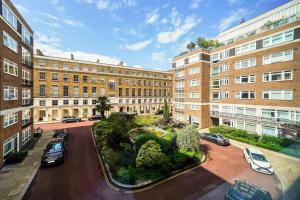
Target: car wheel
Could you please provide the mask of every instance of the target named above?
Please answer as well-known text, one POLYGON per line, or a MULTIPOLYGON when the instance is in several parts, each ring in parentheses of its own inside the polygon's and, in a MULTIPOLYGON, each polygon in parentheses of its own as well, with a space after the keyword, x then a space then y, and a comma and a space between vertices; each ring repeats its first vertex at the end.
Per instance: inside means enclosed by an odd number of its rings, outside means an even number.
POLYGON ((81 120, 77 119, 76 122, 79 122, 81 120))

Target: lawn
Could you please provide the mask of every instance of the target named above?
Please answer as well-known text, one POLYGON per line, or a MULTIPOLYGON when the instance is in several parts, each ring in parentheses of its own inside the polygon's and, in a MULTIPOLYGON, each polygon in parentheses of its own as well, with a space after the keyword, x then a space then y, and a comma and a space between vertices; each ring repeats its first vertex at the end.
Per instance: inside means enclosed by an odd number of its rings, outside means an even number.
POLYGON ((187 127, 187 130, 181 130, 182 133, 178 133, 182 137, 177 137, 176 131, 166 124, 164 129, 157 128, 157 123, 160 123, 161 117, 153 115, 136 116, 135 118, 127 120, 124 116, 115 113, 106 119, 94 124, 93 129, 95 136, 98 149, 100 154, 112 175, 113 179, 118 181, 119 183, 133 185, 144 182, 160 180, 171 175, 177 171, 196 164, 200 163, 202 156, 199 146, 199 139, 197 131, 194 127, 187 127), (189 140, 194 141, 195 142, 189 142, 189 140))

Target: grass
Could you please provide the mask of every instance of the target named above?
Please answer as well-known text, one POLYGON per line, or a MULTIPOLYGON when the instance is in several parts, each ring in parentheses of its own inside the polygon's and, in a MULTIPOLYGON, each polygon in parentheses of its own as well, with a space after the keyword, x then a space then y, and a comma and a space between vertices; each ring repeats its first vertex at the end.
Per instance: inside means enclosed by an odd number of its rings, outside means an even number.
POLYGON ((160 117, 161 116, 153 115, 140 115, 142 116, 137 116, 135 119, 135 123, 139 126, 145 126, 150 127, 148 126, 153 126, 159 121, 160 117))

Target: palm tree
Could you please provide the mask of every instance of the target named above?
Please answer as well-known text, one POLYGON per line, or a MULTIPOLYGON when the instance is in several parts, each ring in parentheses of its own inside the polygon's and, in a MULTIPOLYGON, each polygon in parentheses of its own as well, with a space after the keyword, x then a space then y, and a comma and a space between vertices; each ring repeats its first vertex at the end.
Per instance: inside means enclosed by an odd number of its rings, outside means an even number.
POLYGON ((99 96, 96 104, 95 110, 99 112, 100 112, 101 116, 104 117, 105 115, 105 111, 109 111, 112 107, 109 103, 109 100, 107 96, 99 96))

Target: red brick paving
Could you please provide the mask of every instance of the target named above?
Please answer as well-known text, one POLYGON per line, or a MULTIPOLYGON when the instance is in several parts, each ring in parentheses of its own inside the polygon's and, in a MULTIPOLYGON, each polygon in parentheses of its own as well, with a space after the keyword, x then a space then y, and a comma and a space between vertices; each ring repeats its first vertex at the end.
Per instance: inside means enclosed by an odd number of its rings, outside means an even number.
POLYGON ((90 121, 86 120, 86 121, 70 123, 64 123, 60 122, 52 123, 36 124, 34 126, 35 129, 40 128, 44 130, 45 131, 53 130, 56 129, 73 128, 85 126, 90 126, 94 124, 96 122, 94 121, 90 121))
MULTIPOLYGON (((98 163, 94 146, 88 127, 71 128, 67 159, 64 164, 50 168, 40 169, 23 199, 41 200, 56 199, 60 200, 93 199, 123 199, 154 200, 167 200, 165 199, 179 200, 186 199, 191 200, 198 199, 203 195, 213 190, 223 183, 230 183, 236 178, 241 179, 250 178, 253 183, 258 180, 258 184, 264 185, 272 194, 276 200, 280 193, 273 187, 278 183, 276 177, 261 174, 251 171, 242 156, 242 151, 234 146, 223 147, 204 141, 202 142, 209 148, 208 159, 201 167, 180 176, 146 191, 132 194, 126 194, 112 190, 105 182, 98 163)), ((58 125, 48 125, 43 128, 58 128, 58 125)), ((223 198, 223 193, 218 198, 223 198)), ((74 123, 69 125, 74 125, 79 123, 74 123)))

